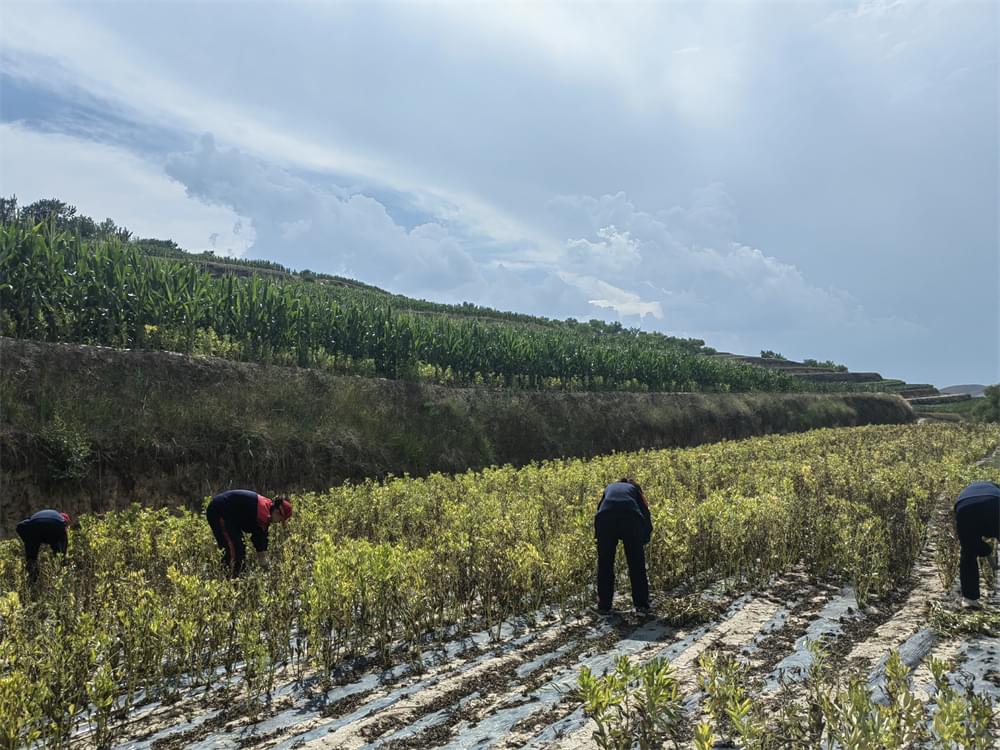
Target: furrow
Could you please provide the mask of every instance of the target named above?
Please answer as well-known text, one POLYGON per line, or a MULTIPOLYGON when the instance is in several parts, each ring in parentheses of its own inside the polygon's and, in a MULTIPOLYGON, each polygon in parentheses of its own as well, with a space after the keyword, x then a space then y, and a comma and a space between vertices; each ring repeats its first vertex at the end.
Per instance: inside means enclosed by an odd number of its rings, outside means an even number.
MULTIPOLYGON (((349 718, 339 719, 345 723, 359 719, 403 699, 407 695, 454 673, 461 673, 493 657, 494 652, 502 652, 522 646, 548 630, 544 625, 525 632, 526 621, 518 618, 502 624, 498 630, 483 630, 424 651, 420 656, 418 664, 423 673, 415 676, 416 665, 412 663, 399 664, 383 672, 369 671, 357 679, 327 691, 314 692, 319 680, 315 675, 302 684, 288 683, 278 688, 273 695, 288 694, 287 706, 268 717, 257 721, 249 717, 196 735, 186 746, 193 748, 237 748, 252 743, 262 746, 276 743, 281 747, 281 739, 291 731, 299 735, 302 728, 325 728, 338 722, 337 717, 347 712, 349 718), (416 685, 408 685, 407 681, 417 677, 416 685)), ((129 750, 143 750, 152 746, 153 738, 148 736, 141 742, 135 743, 129 750)), ((272 704, 263 710, 274 710, 272 704)))
MULTIPOLYGON (((732 651, 737 650, 764 634, 764 627, 773 627, 775 622, 780 621, 779 613, 785 608, 782 602, 768 596, 747 597, 741 597, 742 604, 734 612, 732 607, 721 620, 650 654, 648 658, 665 658, 673 665, 681 694, 689 696, 684 706, 688 712, 696 712, 699 698, 697 692, 698 658, 707 651, 714 648, 732 651)), ((569 716, 531 739, 527 746, 535 748, 548 747, 564 750, 582 750, 596 747, 592 738, 592 727, 581 709, 576 709, 569 716)))
POLYGON ((397 717, 402 719, 421 714, 421 708, 440 700, 445 695, 454 701, 461 700, 459 693, 470 694, 476 690, 478 680, 487 680, 490 673, 511 670, 523 660, 523 652, 531 651, 533 642, 538 646, 556 639, 564 628, 555 627, 517 639, 495 653, 484 654, 458 670, 454 670, 441 677, 430 677, 381 697, 373 703, 362 707, 350 715, 331 722, 325 722, 286 738, 274 748, 283 750, 304 745, 316 748, 359 748, 367 744, 365 733, 372 734, 376 722, 386 723, 397 717))
POLYGON ((855 645, 845 659, 849 666, 865 669, 877 661, 879 670, 883 667, 888 651, 906 645, 912 653, 923 649, 923 655, 932 647, 927 634, 919 635, 925 629, 927 609, 931 601, 944 595, 945 591, 933 562, 934 544, 929 542, 913 572, 916 582, 902 606, 885 622, 876 628, 869 637, 855 645), (921 645, 915 649, 910 641, 919 641, 921 645))

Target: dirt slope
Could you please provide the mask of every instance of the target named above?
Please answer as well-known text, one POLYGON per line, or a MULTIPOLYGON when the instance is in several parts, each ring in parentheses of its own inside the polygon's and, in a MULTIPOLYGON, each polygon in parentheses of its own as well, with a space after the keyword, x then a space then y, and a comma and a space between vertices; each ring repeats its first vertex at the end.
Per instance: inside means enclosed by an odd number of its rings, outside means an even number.
POLYGON ((677 393, 595 393, 440 387, 423 383, 335 375, 324 371, 251 364, 176 354, 0 339, 0 536, 12 534, 15 523, 41 507, 59 507, 75 515, 121 508, 140 498, 163 507, 200 507, 201 499, 227 487, 252 487, 268 493, 323 490, 347 480, 406 473, 415 476, 562 457, 585 457, 620 451, 693 445, 720 440, 832 426, 904 423, 916 418, 903 399, 887 394, 677 393))

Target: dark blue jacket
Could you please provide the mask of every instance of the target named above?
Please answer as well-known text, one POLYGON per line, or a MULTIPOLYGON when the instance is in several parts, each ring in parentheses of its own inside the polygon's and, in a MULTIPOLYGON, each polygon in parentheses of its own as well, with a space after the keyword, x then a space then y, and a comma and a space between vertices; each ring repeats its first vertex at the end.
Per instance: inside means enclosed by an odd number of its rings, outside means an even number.
POLYGON ((979 536, 1000 538, 1000 486, 992 482, 986 481, 977 481, 971 483, 960 492, 954 506, 956 521, 959 525, 959 529, 969 523, 973 524, 969 528, 979 536))
POLYGON ((268 536, 272 501, 252 490, 237 489, 223 492, 213 497, 209 505, 210 517, 217 514, 223 520, 226 533, 231 536, 239 557, 242 558, 244 551, 243 534, 249 534, 255 550, 265 552, 268 548, 268 536))
POLYGON ((26 555, 29 560, 36 559, 39 547, 44 544, 48 544, 55 551, 65 554, 68 546, 67 521, 65 516, 61 512, 51 509, 45 509, 35 513, 29 518, 22 520, 15 529, 24 542, 26 555))
POLYGON ((595 515, 595 537, 603 520, 628 521, 633 520, 643 532, 645 542, 649 541, 653 528, 651 516, 645 496, 638 485, 627 482, 616 482, 608 485, 604 490, 595 515))
POLYGON ((1000 498, 1000 486, 990 481, 975 481, 966 486, 959 494, 955 504, 956 507, 965 500, 974 498, 991 497, 1000 498))
POLYGON ((66 526, 66 521, 64 516, 61 512, 51 509, 44 509, 35 513, 27 520, 33 523, 57 523, 66 526))

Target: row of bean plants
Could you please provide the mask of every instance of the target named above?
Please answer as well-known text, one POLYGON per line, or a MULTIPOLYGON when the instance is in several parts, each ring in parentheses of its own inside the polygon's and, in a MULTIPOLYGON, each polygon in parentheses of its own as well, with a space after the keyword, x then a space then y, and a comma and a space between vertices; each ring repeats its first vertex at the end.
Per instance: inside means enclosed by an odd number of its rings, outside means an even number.
POLYGON ((253 567, 238 581, 224 579, 208 527, 200 514, 141 508, 80 519, 63 566, 44 550, 39 587, 29 589, 18 540, 0 542, 0 747, 15 747, 34 740, 57 748, 83 718, 90 724, 95 746, 108 746, 137 702, 175 698, 194 685, 221 688, 237 672, 255 706, 272 688, 277 668, 334 677, 358 654, 387 661, 411 657, 435 633, 455 624, 482 627, 549 605, 575 607, 591 602, 595 564, 592 518, 602 486, 623 476, 633 477, 645 487, 656 523, 647 558, 653 592, 693 589, 719 581, 760 582, 798 565, 815 575, 854 583, 861 601, 891 589, 906 577, 924 540, 927 523, 943 492, 951 493, 978 473, 972 462, 1000 442, 1000 428, 951 425, 914 425, 852 428, 720 443, 691 449, 651 451, 492 469, 456 475, 369 481, 296 497, 296 514, 288 526, 273 531, 270 569, 253 567))
POLYGON ((480 383, 527 387, 566 387, 594 389, 777 391, 802 389, 800 383, 780 372, 696 354, 689 347, 673 344, 668 337, 609 332, 608 327, 574 326, 549 327, 401 311, 391 306, 384 294, 339 287, 335 299, 329 285, 234 275, 213 276, 193 264, 148 257, 133 245, 111 241, 86 242, 77 237, 16 225, 0 226, 0 335, 131 348, 166 348, 183 351, 201 350, 245 359, 311 366, 337 365, 392 378, 430 377, 441 382, 480 383))
POLYGON ((885 659, 885 696, 876 699, 864 673, 840 673, 832 668, 827 651, 821 642, 808 642, 811 660, 802 683, 783 682, 777 696, 766 703, 759 699, 762 684, 748 678, 749 668, 731 654, 708 652, 699 657, 698 695, 685 694, 669 661, 661 658, 639 665, 622 656, 611 674, 596 676, 587 667, 580 672, 577 694, 596 726, 592 736, 599 750, 620 750, 692 747, 701 750, 725 747, 747 750, 786 750, 793 747, 826 750, 860 750, 916 748, 939 750, 991 750, 995 745, 997 720, 991 695, 976 692, 973 681, 956 679, 951 663, 932 657, 928 665, 934 681, 934 700, 930 702, 910 685, 911 671, 895 649, 885 659), (688 706, 693 699, 703 706, 708 720, 692 724, 688 706))

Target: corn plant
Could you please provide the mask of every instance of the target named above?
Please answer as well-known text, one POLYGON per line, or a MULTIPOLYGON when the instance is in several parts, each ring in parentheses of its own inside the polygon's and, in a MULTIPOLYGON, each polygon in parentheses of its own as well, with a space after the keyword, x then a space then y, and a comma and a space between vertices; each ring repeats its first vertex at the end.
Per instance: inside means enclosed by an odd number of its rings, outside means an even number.
POLYGON ((197 264, 143 254, 141 246, 115 240, 85 240, 44 225, 34 227, 13 223, 0 226, 0 335, 115 346, 157 348, 303 366, 330 365, 391 378, 413 378, 425 368, 442 382, 502 384, 509 387, 656 390, 784 391, 802 389, 798 381, 777 371, 699 355, 700 344, 660 335, 532 319, 494 317, 488 321, 449 314, 416 314, 421 304, 355 285, 306 283, 282 277, 211 275, 197 264))

